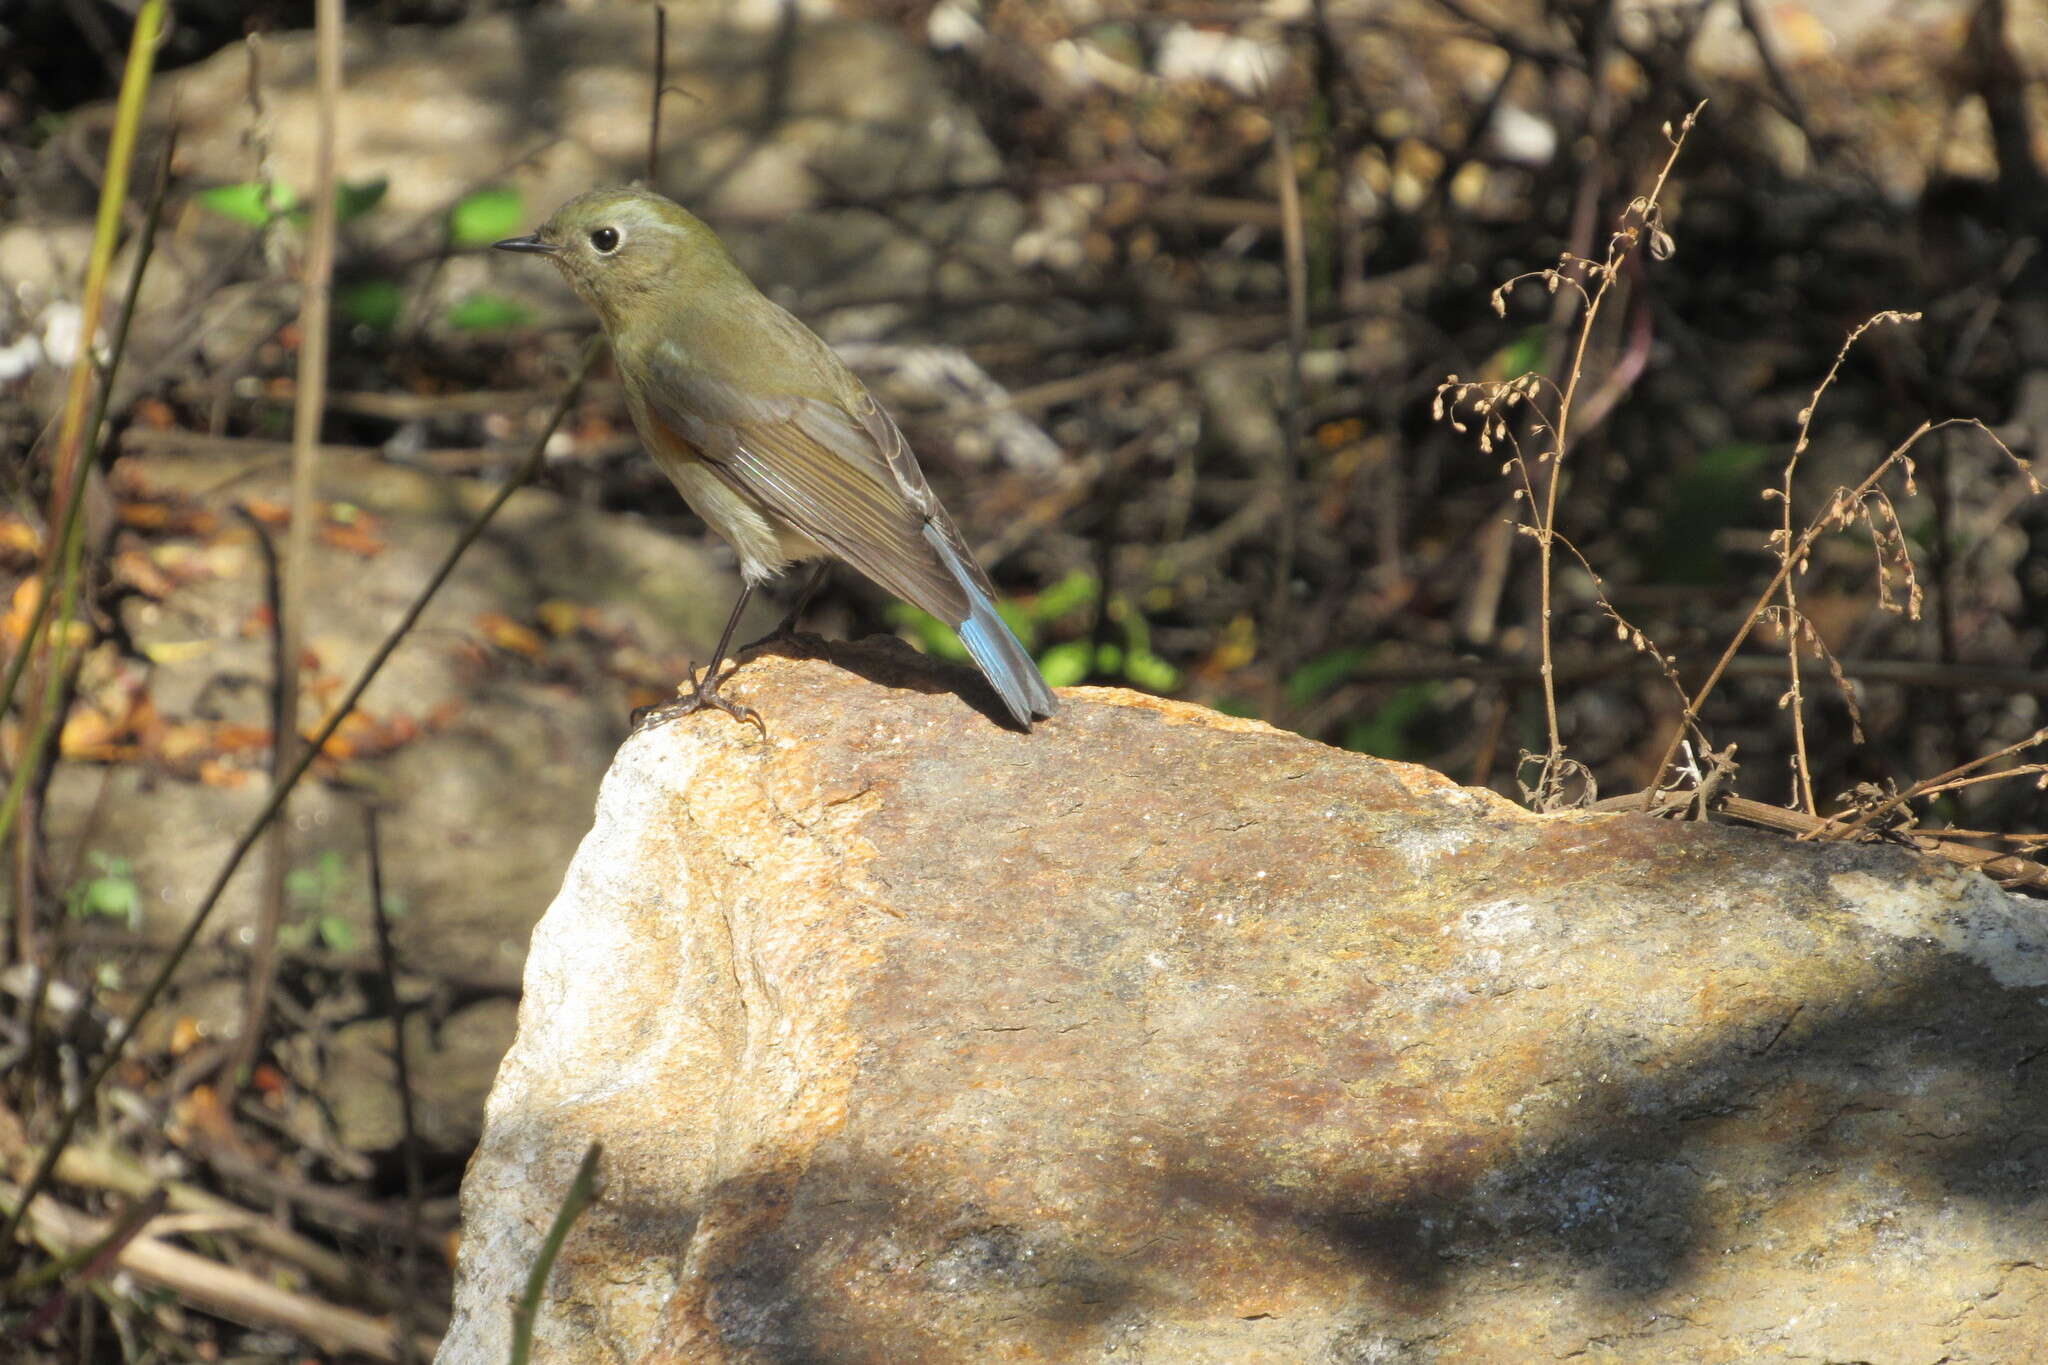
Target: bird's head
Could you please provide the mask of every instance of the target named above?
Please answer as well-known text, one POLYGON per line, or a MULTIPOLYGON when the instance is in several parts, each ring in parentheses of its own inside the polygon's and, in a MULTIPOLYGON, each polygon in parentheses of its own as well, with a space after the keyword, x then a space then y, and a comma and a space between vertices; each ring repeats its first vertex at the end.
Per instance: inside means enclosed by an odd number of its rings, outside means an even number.
POLYGON ((593 190, 565 202, 535 233, 494 243, 497 249, 545 254, 579 294, 597 310, 609 329, 619 325, 637 300, 689 296, 699 286, 739 274, 738 268, 715 233, 687 210, 658 194, 634 186, 593 190))

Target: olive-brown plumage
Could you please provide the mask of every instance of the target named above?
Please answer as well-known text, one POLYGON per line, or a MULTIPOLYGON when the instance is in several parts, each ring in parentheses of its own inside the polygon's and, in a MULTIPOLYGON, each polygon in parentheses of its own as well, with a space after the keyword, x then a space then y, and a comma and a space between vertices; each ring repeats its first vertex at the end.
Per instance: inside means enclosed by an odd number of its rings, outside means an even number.
POLYGON ((612 347, 633 420, 649 451, 698 513, 738 552, 745 586, 710 669, 680 711, 715 705, 736 715, 752 714, 717 695, 717 670, 752 588, 796 561, 831 555, 952 626, 1020 725, 1053 713, 1057 702, 1027 652, 994 610, 994 590, 928 485, 902 433, 831 349, 801 322, 759 292, 709 227, 674 203, 645 189, 620 188, 593 191, 566 202, 536 233, 496 244, 503 249, 544 253, 599 315, 612 347))

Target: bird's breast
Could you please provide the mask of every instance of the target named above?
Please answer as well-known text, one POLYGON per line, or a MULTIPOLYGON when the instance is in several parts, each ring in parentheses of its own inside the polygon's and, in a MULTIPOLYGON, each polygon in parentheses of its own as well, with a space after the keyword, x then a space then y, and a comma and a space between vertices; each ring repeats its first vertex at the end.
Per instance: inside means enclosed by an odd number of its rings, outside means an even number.
POLYGON ((823 552, 808 536, 774 516, 757 500, 736 487, 710 465, 695 446, 664 423, 636 412, 635 421, 647 450, 693 510, 736 551, 744 577, 755 583, 779 574, 791 562, 820 556, 823 552))

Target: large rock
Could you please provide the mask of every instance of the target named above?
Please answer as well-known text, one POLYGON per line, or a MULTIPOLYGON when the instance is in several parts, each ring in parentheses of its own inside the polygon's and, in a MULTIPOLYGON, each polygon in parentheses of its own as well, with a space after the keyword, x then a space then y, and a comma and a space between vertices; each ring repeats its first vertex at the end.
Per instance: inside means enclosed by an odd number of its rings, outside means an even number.
POLYGON ((2038 1059, 2048 1052, 2048 928, 2039 905, 1900 850, 1802 845, 1756 833, 1625 815, 1536 816, 1436 776, 1173 702, 1087 689, 1030 736, 1000 727, 978 682, 887 647, 835 645, 827 657, 763 656, 738 671, 730 690, 766 713, 767 737, 710 713, 632 739, 617 757, 590 833, 532 944, 519 1023, 463 1193, 466 1233, 446 1365, 504 1360, 513 1301, 586 1143, 603 1141, 603 1192, 556 1262, 538 1327, 539 1358, 559 1362, 1337 1362, 1719 1361, 2020 1362, 2048 1351, 2048 1133, 2038 1059))

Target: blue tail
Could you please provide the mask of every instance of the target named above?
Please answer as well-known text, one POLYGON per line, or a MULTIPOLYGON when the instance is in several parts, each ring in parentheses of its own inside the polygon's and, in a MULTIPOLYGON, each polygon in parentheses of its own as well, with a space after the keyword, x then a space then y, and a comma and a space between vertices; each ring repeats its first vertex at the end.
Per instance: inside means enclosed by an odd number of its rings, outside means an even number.
POLYGON ((1034 719, 1053 715, 1058 702, 1027 650, 996 611, 985 579, 935 526, 927 526, 926 537, 964 589, 969 605, 969 617, 954 627, 959 638, 1019 724, 1028 728, 1034 719))

